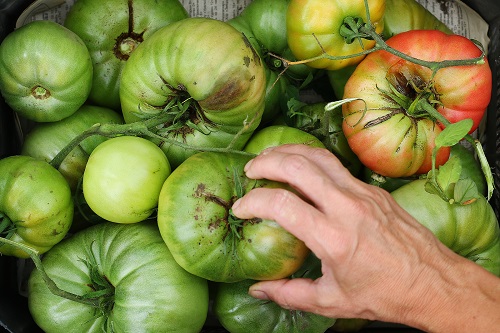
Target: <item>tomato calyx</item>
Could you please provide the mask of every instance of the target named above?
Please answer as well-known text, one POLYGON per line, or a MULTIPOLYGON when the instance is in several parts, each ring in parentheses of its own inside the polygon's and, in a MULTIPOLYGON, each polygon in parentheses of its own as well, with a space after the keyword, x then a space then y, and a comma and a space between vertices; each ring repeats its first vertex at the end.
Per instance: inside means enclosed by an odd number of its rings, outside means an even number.
POLYGON ((262 57, 264 62, 268 67, 271 71, 278 72, 282 72, 285 68, 286 64, 281 56, 271 53, 266 50, 264 46, 262 46, 264 55, 262 57))
POLYGON ((424 117, 436 120, 436 113, 429 113, 429 106, 434 107, 441 105, 439 95, 435 89, 433 81, 425 82, 420 76, 416 74, 403 64, 397 64, 391 68, 386 77, 389 83, 390 91, 377 88, 383 95, 389 98, 401 107, 409 117, 418 118, 424 117))
MULTIPOLYGON (((244 239, 243 232, 245 225, 259 223, 263 220, 259 218, 246 219, 242 219, 235 216, 231 208, 235 201, 240 198, 245 194, 239 173, 237 169, 233 169, 233 179, 236 195, 232 196, 228 201, 214 194, 207 191, 204 184, 198 184, 195 194, 197 196, 203 196, 208 201, 216 204, 222 207, 225 211, 224 216, 216 221, 215 224, 224 223, 226 224, 227 230, 226 234, 223 239, 224 243, 224 254, 232 253, 232 254, 236 253, 236 247, 238 242, 244 239)), ((210 226, 214 225, 212 222, 210 226)))
POLYGON ((183 85, 175 87, 164 81, 165 86, 170 92, 167 97, 167 101, 165 105, 153 108, 149 110, 140 110, 144 112, 136 113, 140 118, 150 118, 162 114, 166 117, 165 121, 156 127, 156 134, 160 136, 164 137, 172 133, 175 136, 179 135, 184 138, 189 134, 193 133, 193 131, 198 131, 206 135, 210 134, 215 125, 206 118, 202 109, 198 102, 191 97, 183 85))
POLYGON ((128 31, 121 34, 116 38, 116 42, 113 48, 113 52, 116 57, 121 60, 126 61, 129 57, 132 52, 136 49, 138 45, 144 41, 143 35, 144 31, 140 33, 134 32, 134 15, 133 0, 128 0, 128 31))
POLYGON ((83 295, 83 298, 89 300, 94 300, 94 304, 93 304, 100 313, 107 318, 113 309, 114 303, 115 288, 107 278, 105 275, 100 272, 95 256, 93 248, 95 242, 93 242, 91 246, 91 255, 86 259, 81 259, 81 261, 85 263, 89 271, 89 275, 91 282, 88 286, 92 291, 89 292, 83 295))
POLYGON ((362 29, 365 25, 363 18, 358 16, 353 17, 349 16, 344 18, 343 22, 339 30, 340 35, 344 38, 345 43, 350 44, 357 40, 363 48, 363 44, 361 39, 373 39, 370 34, 369 34, 362 29))
POLYGON ((118 59, 126 61, 129 57, 132 52, 138 47, 138 45, 144 41, 143 33, 127 32, 128 33, 123 33, 116 39, 116 43, 113 48, 113 53, 118 59))
POLYGON ((51 95, 50 91, 43 87, 39 85, 35 85, 31 90, 31 94, 35 99, 40 100, 48 99, 51 95))

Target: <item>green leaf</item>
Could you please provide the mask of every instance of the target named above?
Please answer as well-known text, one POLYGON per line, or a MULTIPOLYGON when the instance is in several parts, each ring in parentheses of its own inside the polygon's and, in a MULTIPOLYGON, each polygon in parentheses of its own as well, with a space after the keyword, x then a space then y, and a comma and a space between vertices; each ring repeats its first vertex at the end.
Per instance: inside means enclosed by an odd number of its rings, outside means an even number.
POLYGON ((462 167, 458 156, 452 156, 446 163, 440 166, 436 176, 436 180, 440 187, 440 188, 444 190, 447 197, 453 198, 453 188, 455 183, 457 183, 460 178, 461 170, 462 172, 462 167))
POLYGON ((428 179, 428 180, 425 184, 424 189, 425 187, 426 192, 437 195, 441 197, 443 191, 441 190, 437 184, 438 183, 433 182, 432 179, 428 179))
POLYGON ((325 111, 331 111, 338 107, 342 106, 344 104, 352 102, 358 100, 362 100, 363 102, 363 99, 359 98, 346 98, 348 99, 344 99, 336 101, 329 102, 325 107, 325 111))
POLYGON ((493 194, 494 188, 494 181, 492 172, 487 159, 484 153, 481 143, 477 140, 475 140, 474 143, 474 147, 476 151, 478 158, 480 162, 481 168, 485 177, 487 185, 487 200, 490 200, 493 194))
POLYGON ((235 166, 233 169, 233 179, 235 186, 236 196, 239 198, 243 197, 244 193, 244 191, 242 183, 238 169, 235 166))
POLYGON ((450 124, 437 136, 435 140, 435 144, 437 149, 448 146, 452 146, 460 142, 468 133, 472 127, 473 123, 471 119, 467 118, 455 123, 450 124))
POLYGON ((476 183, 471 179, 469 178, 459 179, 454 188, 454 201, 463 205, 471 203, 475 201, 479 196, 479 194, 476 183))

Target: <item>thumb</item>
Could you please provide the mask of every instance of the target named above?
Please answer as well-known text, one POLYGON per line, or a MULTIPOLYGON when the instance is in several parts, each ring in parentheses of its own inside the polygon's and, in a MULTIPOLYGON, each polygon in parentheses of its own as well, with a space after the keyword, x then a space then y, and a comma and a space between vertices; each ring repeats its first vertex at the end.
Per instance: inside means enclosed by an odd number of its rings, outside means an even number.
POLYGON ((249 288, 249 294, 253 297, 264 300, 269 300, 273 301, 285 309, 294 310, 299 310, 309 312, 313 312, 318 309, 317 302, 317 287, 313 280, 302 278, 295 278, 293 279, 284 279, 268 281, 261 281, 254 284, 249 288))

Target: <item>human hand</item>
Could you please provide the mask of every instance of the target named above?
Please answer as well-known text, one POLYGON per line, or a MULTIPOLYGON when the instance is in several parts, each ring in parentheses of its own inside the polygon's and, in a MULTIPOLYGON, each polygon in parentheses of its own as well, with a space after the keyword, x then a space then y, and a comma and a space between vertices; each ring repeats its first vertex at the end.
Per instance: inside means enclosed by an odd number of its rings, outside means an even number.
MULTIPOLYGON (((255 188, 233 205, 233 213, 240 218, 260 217, 274 220, 290 232, 303 240, 322 262, 322 277, 314 281, 305 279, 288 279, 260 282, 250 288, 249 293, 256 298, 271 299, 285 308, 301 310, 339 318, 362 318, 404 323, 424 327, 420 319, 433 311, 433 298, 443 296, 442 275, 463 259, 444 246, 435 236, 401 208, 385 190, 367 184, 353 177, 329 151, 300 145, 286 145, 268 149, 247 164, 245 170, 247 177, 257 179, 264 178, 289 183, 300 195, 281 189, 255 188)), ((426 319, 429 328, 432 320, 426 319)))

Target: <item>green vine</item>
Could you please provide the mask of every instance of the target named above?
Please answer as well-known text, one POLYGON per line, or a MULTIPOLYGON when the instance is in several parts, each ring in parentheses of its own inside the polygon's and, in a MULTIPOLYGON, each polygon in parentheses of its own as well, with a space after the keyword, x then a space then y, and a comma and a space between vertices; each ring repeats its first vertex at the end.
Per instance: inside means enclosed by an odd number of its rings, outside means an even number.
MULTIPOLYGON (((94 135, 98 135, 110 138, 124 135, 139 136, 155 139, 190 150, 221 152, 230 152, 243 155, 252 156, 256 155, 233 148, 239 137, 249 130, 253 122, 257 121, 257 118, 247 120, 228 146, 224 148, 196 147, 176 140, 164 137, 166 133, 176 129, 179 125, 180 120, 189 106, 192 100, 188 99, 182 102, 172 100, 163 110, 142 117, 145 118, 135 122, 124 124, 99 123, 95 124, 70 141, 50 162, 53 167, 58 168, 67 155, 85 139, 94 135), (164 124, 171 124, 165 128, 164 124), (178 111, 181 106, 181 112, 178 111)), ((201 131, 207 134, 207 129, 197 125, 196 129, 201 131)), ((194 122, 190 125, 195 127, 194 122)))

